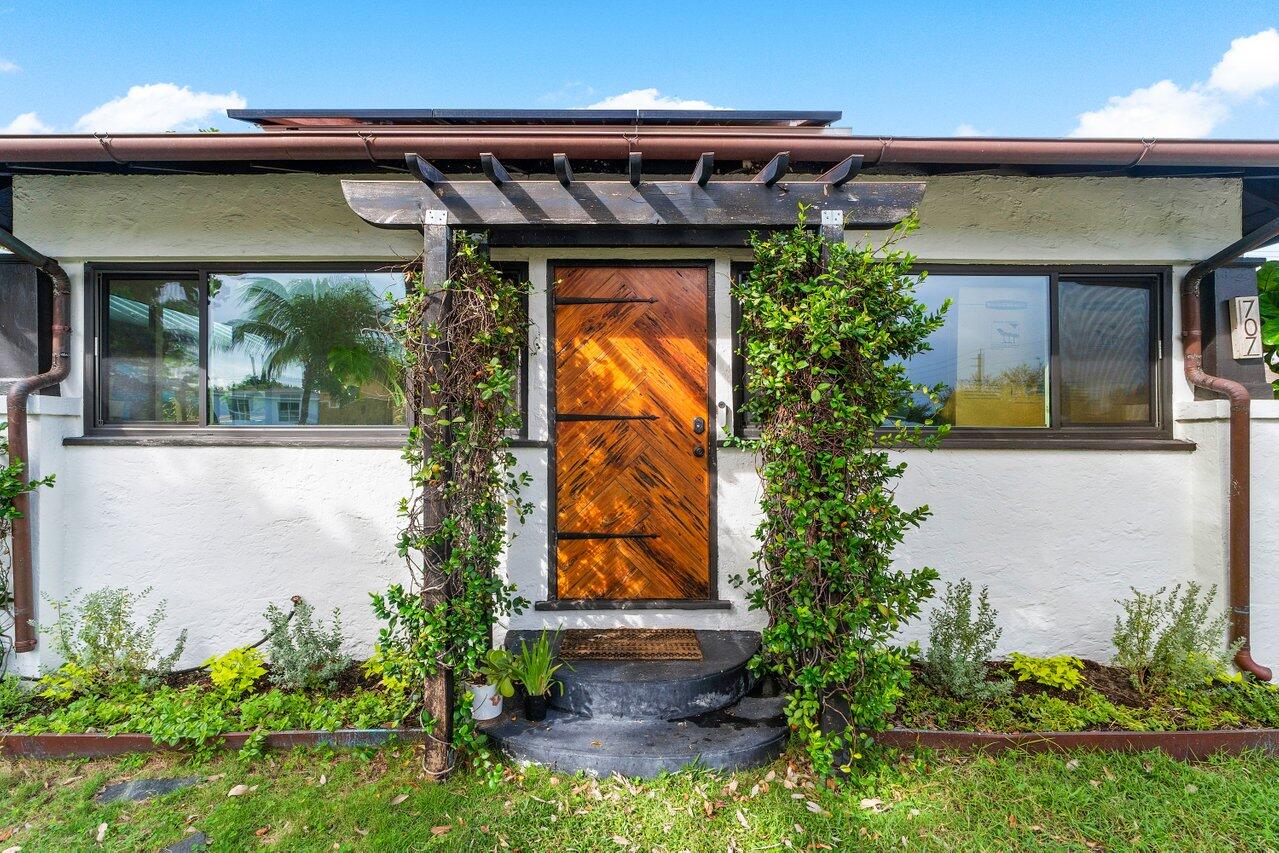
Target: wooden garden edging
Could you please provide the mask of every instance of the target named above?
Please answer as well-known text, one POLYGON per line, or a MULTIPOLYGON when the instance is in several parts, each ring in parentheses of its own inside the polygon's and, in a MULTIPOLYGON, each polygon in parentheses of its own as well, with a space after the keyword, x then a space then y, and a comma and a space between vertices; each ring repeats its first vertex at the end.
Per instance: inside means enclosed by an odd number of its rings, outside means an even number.
MULTIPOLYGON (((895 729, 876 735, 877 742, 900 749, 920 748, 995 753, 1015 749, 1030 752, 1064 752, 1074 750, 1110 752, 1132 752, 1159 750, 1177 759, 1203 758, 1215 753, 1237 754, 1255 749, 1279 755, 1279 729, 1199 730, 1152 732, 1110 731, 1025 733, 1004 733, 895 729)), ((130 753, 181 749, 156 742, 147 734, 0 734, 0 757, 50 759, 114 757, 130 753)), ((265 734, 265 746, 272 749, 324 746, 336 748, 378 747, 392 742, 419 743, 428 737, 422 729, 345 729, 332 731, 284 731, 265 734)), ((254 733, 237 732, 223 735, 219 747, 225 749, 240 749, 254 733)))

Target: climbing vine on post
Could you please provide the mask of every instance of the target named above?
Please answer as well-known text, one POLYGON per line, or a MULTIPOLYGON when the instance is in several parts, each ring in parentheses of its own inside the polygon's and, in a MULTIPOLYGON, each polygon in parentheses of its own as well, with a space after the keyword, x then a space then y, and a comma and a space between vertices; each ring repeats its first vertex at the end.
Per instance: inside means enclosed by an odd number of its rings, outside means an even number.
POLYGON ((507 543, 507 513, 511 508, 522 522, 532 507, 519 496, 530 476, 515 471, 515 456, 503 447, 507 431, 520 426, 516 392, 519 351, 527 339, 526 282, 510 281, 488 262, 480 238, 458 232, 454 237, 445 282, 432 281, 415 272, 395 310, 394 327, 404 349, 404 390, 414 419, 403 456, 411 470, 413 493, 399 504, 404 526, 397 548, 412 572, 411 586, 395 585, 374 598, 374 610, 386 623, 378 639, 387 674, 422 686, 424 729, 430 733, 423 760, 427 773, 442 777, 452 769, 455 748, 479 747, 480 738, 472 726, 466 690, 453 690, 454 679, 473 676, 480 657, 490 648, 492 628, 497 618, 528 606, 498 574, 499 559, 507 543))
POLYGON ((10 545, 13 521, 22 516, 15 499, 18 495, 33 492, 42 487, 52 487, 56 478, 51 474, 35 480, 24 481, 21 475, 25 467, 23 460, 9 458, 9 446, 6 430, 7 424, 0 421, 0 459, 4 460, 0 465, 0 678, 6 673, 10 653, 13 647, 11 636, 13 626, 12 622, 13 596, 11 581, 11 556, 10 545))
POLYGON ((916 226, 911 217, 882 245, 853 246, 827 240, 806 227, 803 207, 798 226, 787 232, 752 239, 756 262, 747 279, 733 286, 741 307, 741 330, 748 369, 746 411, 760 427, 760 438, 744 443, 756 452, 764 486, 756 563, 749 572, 751 607, 766 611, 769 619, 757 665, 779 677, 790 692, 785 714, 819 772, 830 772, 842 751, 857 759, 866 754, 873 732, 882 729, 909 676, 909 650, 892 645, 897 631, 930 595, 936 572, 927 568, 901 570, 892 563, 892 549, 930 514, 926 506, 906 510, 895 504, 893 487, 906 465, 891 458, 890 449, 901 444, 934 448, 946 429, 896 421, 892 415, 922 395, 936 401, 938 390, 911 382, 901 361, 928 349, 927 337, 942 325, 944 311, 931 312, 914 297, 913 257, 895 247, 896 239, 916 226), (849 712, 841 725, 822 727, 822 711, 844 704, 831 699, 846 699, 849 712))

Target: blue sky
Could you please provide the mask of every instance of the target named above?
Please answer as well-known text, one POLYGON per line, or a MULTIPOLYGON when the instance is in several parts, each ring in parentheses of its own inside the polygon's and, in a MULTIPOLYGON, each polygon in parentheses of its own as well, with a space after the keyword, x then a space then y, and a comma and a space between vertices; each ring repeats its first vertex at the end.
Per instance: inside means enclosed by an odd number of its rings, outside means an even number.
POLYGON ((1279 2, 1037 3, 881 3, 681 2, 609 3, 253 2, 80 2, 0 0, 0 127, 12 132, 161 130, 240 126, 220 116, 228 104, 255 107, 581 107, 619 97, 625 106, 677 99, 738 108, 839 109, 855 132, 877 135, 948 135, 971 132, 1002 135, 1059 136, 1075 133, 1172 136, 1279 137, 1279 27, 1279 2))

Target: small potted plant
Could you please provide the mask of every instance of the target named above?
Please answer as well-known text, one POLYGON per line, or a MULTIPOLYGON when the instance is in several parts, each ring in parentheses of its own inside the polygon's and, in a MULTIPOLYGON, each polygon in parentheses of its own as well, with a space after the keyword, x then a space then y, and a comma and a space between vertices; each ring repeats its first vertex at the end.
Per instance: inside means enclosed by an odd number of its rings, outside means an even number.
POLYGON ((469 686, 472 699, 471 709, 472 717, 477 720, 486 720, 495 718, 502 713, 503 697, 511 697, 514 693, 513 657, 504 649, 491 649, 478 663, 476 673, 479 680, 469 686))
POLYGON ((553 675, 562 666, 553 662, 551 642, 544 630, 538 639, 530 646, 522 640, 519 654, 515 657, 513 666, 516 679, 522 684, 526 691, 525 704, 526 717, 532 721, 539 722, 545 719, 548 707, 550 691, 555 682, 553 675))

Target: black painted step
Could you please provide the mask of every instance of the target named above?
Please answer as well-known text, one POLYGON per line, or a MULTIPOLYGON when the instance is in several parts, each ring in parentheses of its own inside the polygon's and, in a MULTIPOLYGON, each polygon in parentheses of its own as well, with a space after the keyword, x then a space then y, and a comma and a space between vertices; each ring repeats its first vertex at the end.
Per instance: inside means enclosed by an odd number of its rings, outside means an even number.
MULTIPOLYGON (((732 706, 749 691, 754 681, 746 665, 759 649, 760 634, 748 631, 696 631, 703 653, 702 661, 568 661, 555 675, 563 687, 552 692, 552 705, 558 709, 591 718, 625 720, 678 720, 732 706)), ((540 631, 510 631, 504 641, 509 650, 518 651, 521 640, 533 642, 540 631)))
POLYGON ((624 776, 650 778, 664 772, 674 772, 693 764, 710 769, 728 771, 763 765, 775 759, 784 749, 788 732, 782 712, 782 699, 746 698, 731 707, 679 721, 657 720, 617 720, 593 719, 553 709, 542 723, 529 722, 518 709, 480 727, 511 757, 568 772, 584 772, 605 776, 617 773, 624 776))

